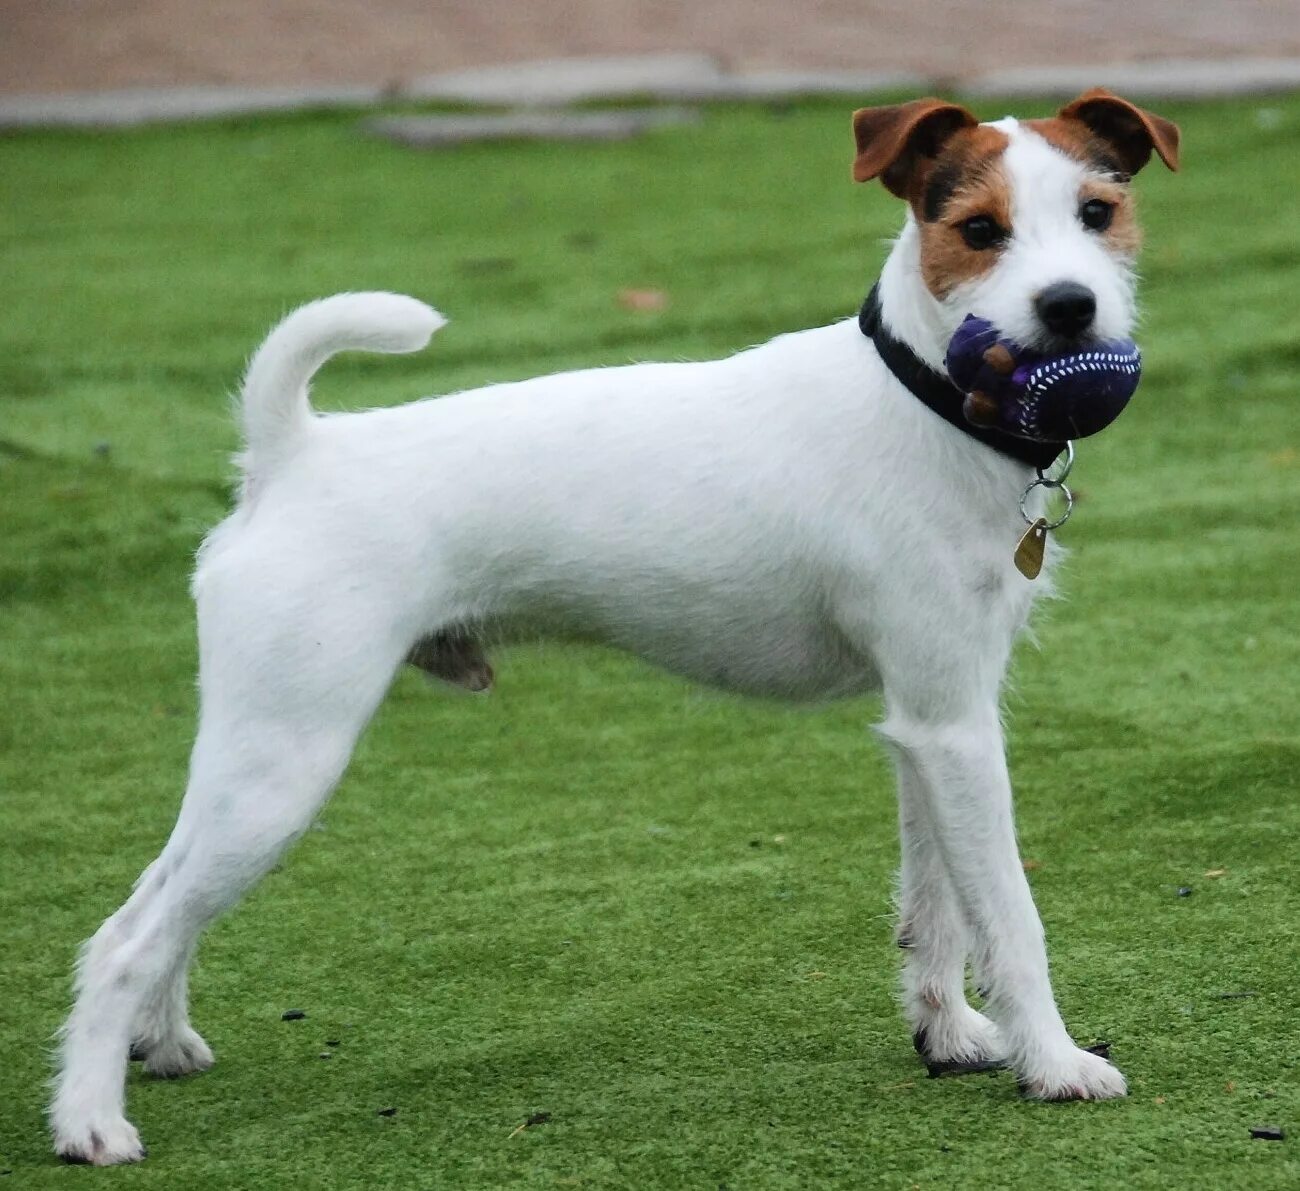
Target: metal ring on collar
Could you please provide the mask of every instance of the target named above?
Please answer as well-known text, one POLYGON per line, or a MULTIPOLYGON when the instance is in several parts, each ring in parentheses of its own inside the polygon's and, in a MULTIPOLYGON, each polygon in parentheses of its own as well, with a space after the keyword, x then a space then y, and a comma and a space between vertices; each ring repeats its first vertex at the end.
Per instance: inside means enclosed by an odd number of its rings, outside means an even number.
POLYGON ((1074 498, 1069 488, 1060 480, 1040 478, 1033 481, 1025 488, 1020 497, 1019 506, 1024 521, 1028 524, 1033 524, 1036 519, 1031 517, 1026 510, 1026 502, 1029 495, 1034 489, 1041 486, 1050 489, 1059 489, 1065 500, 1065 508, 1056 520, 1045 520, 1044 528, 1050 530, 1057 529, 1069 519, 1073 511, 1074 498))
MULTIPOLYGON (((1055 483, 1051 486, 1063 483, 1070 473, 1075 460, 1075 449, 1072 441, 1067 440, 1062 455, 1064 455, 1064 462, 1059 472, 1054 478, 1055 483)), ((1037 472, 1040 481, 1047 481, 1046 470, 1038 467, 1037 472)), ((1052 464, 1048 464, 1048 471, 1058 461, 1054 460, 1052 464)), ((1061 456, 1059 454, 1057 458, 1059 460, 1061 456)))

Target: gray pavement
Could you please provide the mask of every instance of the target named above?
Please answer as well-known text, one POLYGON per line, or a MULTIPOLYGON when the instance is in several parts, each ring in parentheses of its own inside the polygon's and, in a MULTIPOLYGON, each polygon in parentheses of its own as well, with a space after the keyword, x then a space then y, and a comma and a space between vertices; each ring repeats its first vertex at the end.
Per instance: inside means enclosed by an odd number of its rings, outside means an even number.
POLYGON ((373 126, 407 143, 462 140, 470 136, 630 136, 656 122, 644 113, 626 120, 543 116, 535 108, 551 112, 568 104, 639 99, 676 103, 733 100, 779 100, 817 93, 863 97, 884 90, 957 93, 979 96, 1070 96, 1097 84, 1135 98, 1201 98, 1225 95, 1264 94, 1300 89, 1300 58, 1169 59, 1157 62, 1011 68, 972 75, 954 87, 950 80, 915 72, 874 70, 731 70, 707 54, 652 54, 561 59, 433 74, 386 86, 351 84, 267 87, 207 86, 160 87, 41 95, 0 95, 0 128, 47 127, 105 128, 319 108, 365 108, 392 101, 429 101, 517 109, 514 116, 447 118, 418 125, 393 118, 373 126))

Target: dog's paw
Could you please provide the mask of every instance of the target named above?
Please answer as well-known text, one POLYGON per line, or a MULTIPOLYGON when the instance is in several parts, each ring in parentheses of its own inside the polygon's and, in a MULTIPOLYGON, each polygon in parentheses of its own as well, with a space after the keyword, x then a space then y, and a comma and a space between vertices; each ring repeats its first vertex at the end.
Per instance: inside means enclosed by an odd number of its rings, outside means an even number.
POLYGON ((106 1166, 141 1161, 147 1153, 134 1126, 122 1116, 73 1125, 54 1125, 54 1150, 67 1163, 106 1166))
POLYGON ((1080 1048, 1076 1048, 1058 1061, 1045 1064, 1040 1068, 1021 1075, 1019 1081, 1020 1091, 1026 1098, 1047 1101, 1082 1100, 1101 1100, 1122 1097, 1127 1093, 1126 1081, 1121 1072, 1101 1055, 1080 1048))
POLYGON ((188 1025, 173 1038, 157 1042, 138 1041, 132 1048, 132 1057, 142 1059, 147 1073, 160 1078, 177 1078, 209 1069, 215 1061, 211 1050, 201 1036, 188 1025))
POLYGON ((998 1069, 1004 1066, 1004 1047, 996 1026, 984 1015, 964 1004, 955 1012, 945 1012, 932 1015, 913 1035, 913 1042, 931 1077, 965 1074, 998 1069))

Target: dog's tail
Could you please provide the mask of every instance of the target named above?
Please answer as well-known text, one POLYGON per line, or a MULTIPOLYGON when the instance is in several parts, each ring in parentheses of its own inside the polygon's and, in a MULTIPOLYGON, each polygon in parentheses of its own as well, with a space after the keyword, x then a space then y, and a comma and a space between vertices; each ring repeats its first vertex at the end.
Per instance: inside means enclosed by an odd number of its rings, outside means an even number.
POLYGON ((445 320, 441 314, 414 298, 387 292, 343 293, 319 300, 293 311, 274 328, 253 357, 244 379, 241 400, 242 422, 248 457, 262 461, 282 453, 307 431, 312 415, 308 399, 308 384, 315 372, 334 354, 348 349, 402 354, 422 349, 445 320))

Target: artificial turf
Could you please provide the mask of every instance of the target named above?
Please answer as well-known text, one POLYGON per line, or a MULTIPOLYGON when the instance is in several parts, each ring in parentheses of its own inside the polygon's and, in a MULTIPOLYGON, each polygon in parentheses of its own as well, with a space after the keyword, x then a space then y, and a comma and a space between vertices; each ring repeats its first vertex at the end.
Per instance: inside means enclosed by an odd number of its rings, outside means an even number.
POLYGON ((104 1173, 60 1166, 48 1151, 42 1117, 50 1038, 65 1009, 71 956, 163 844, 178 804, 193 725, 195 651, 186 576, 201 532, 228 508, 229 393, 247 354, 274 320, 296 302, 341 289, 390 288, 427 298, 454 319, 424 355, 337 359, 316 386, 322 408, 382 403, 583 364, 711 356, 853 312, 902 214, 881 188, 849 185, 847 103, 708 109, 701 124, 614 146, 495 145, 425 156, 360 136, 351 117, 325 115, 101 135, 27 134, 0 142, 6 309, 0 333, 0 1186, 335 1187, 1278 1187, 1300 1187, 1300 897, 1298 505, 1300 498, 1300 97, 1162 108, 1185 128, 1184 173, 1143 173, 1146 378, 1129 413, 1081 450, 1063 599, 1039 615, 1041 649, 1021 648, 1007 705, 1020 827, 1065 1017, 1080 1041, 1108 1040, 1132 1090, 1120 1103, 1024 1104, 1009 1074, 927 1081, 896 1012, 889 873, 897 861, 891 777, 864 728, 879 712, 870 700, 800 711, 703 692, 604 651, 540 645, 505 654, 490 698, 451 697, 402 675, 316 829, 206 942, 192 983, 194 1021, 219 1056, 211 1073, 176 1084, 129 1077, 129 1111, 153 1151, 144 1165, 104 1173), (627 310, 620 291, 660 289, 666 308, 627 310), (1287 1129, 1282 1143, 1251 1139, 1257 1124, 1287 1129))

